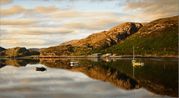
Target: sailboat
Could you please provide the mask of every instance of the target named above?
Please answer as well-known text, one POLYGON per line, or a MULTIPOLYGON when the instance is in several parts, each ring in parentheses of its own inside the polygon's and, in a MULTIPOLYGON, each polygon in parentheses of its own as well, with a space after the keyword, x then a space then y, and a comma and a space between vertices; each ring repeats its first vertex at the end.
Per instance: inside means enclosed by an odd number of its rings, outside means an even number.
POLYGON ((133 67, 138 66, 144 66, 144 63, 142 62, 137 62, 135 58, 134 47, 133 48, 133 54, 132 65, 133 67))
POLYGON ((70 62, 70 66, 74 67, 72 66, 78 66, 80 64, 78 62, 72 61, 70 62))

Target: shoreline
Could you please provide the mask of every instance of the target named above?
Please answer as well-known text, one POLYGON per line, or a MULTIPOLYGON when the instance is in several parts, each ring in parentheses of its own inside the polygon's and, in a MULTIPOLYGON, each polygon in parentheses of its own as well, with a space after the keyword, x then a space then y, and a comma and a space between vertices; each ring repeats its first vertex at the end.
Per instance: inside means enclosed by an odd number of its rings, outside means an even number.
MULTIPOLYGON (((119 55, 117 56, 39 56, 39 58, 133 58, 133 55, 119 55)), ((159 56, 153 55, 135 55, 135 58, 178 58, 179 56, 177 55, 166 55, 168 56, 164 55, 159 56)))
MULTIPOLYGON (((9 58, 14 59, 33 59, 48 58, 133 58, 133 55, 120 55, 118 56, 109 56, 105 57, 97 56, 30 56, 16 57, 0 57, 0 59, 11 59, 9 58)), ((144 56, 140 55, 136 55, 135 58, 179 58, 179 56, 177 55, 163 56, 149 55, 144 56)))
MULTIPOLYGON (((107 57, 99 56, 42 56, 36 55, 34 56, 30 56, 16 57, 9 57, 1 56, 0 59, 11 59, 9 58, 14 59, 33 59, 48 58, 133 58, 133 55, 125 55, 111 56, 105 56, 107 57)), ((179 56, 177 55, 167 55, 169 56, 162 55, 164 56, 160 55, 162 56, 150 55, 135 55, 135 58, 179 58, 179 56)))

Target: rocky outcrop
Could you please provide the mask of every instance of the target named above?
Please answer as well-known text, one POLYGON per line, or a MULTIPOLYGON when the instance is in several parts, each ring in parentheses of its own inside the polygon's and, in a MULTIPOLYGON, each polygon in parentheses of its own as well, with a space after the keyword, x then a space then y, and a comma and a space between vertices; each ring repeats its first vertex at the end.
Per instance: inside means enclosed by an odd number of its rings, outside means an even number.
MULTIPOLYGON (((161 31, 167 30, 171 30, 177 26, 178 26, 178 19, 179 17, 177 16, 173 16, 175 17, 164 18, 158 19, 151 22, 142 27, 138 32, 139 33, 135 33, 139 36, 145 37, 148 36, 153 35, 158 33, 159 34, 163 32, 161 31)), ((177 27, 176 29, 178 29, 177 27)), ((175 33, 174 31, 173 33, 175 33)))

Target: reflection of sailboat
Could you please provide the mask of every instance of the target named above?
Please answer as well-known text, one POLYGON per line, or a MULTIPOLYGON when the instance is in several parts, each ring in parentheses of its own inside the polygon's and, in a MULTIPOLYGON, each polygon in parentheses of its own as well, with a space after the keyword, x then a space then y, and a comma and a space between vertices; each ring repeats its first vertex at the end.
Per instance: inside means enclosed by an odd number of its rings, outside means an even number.
POLYGON ((45 71, 48 70, 44 67, 36 67, 36 71, 45 71))
POLYGON ((142 62, 138 62, 135 60, 134 47, 133 48, 133 57, 132 62, 132 66, 144 66, 144 63, 142 62))
POLYGON ((71 61, 70 64, 70 66, 78 66, 79 64, 80 63, 76 62, 71 61))
POLYGON ((108 57, 103 59, 105 62, 111 62, 112 59, 108 57))

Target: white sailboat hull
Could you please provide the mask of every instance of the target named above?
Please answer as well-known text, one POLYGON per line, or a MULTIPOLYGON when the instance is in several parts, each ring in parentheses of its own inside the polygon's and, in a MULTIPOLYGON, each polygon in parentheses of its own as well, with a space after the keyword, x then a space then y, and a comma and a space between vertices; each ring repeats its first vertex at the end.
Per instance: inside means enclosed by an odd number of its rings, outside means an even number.
POLYGON ((132 66, 144 66, 144 63, 142 62, 137 62, 136 60, 132 60, 132 66))

